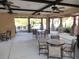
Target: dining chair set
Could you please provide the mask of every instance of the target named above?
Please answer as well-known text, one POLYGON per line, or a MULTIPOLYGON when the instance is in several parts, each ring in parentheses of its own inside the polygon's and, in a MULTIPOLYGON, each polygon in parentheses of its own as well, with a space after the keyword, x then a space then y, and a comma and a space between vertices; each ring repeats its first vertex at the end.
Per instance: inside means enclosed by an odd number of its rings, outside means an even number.
POLYGON ((37 36, 38 44, 39 52, 39 56, 41 54, 45 54, 47 57, 47 59, 52 58, 64 59, 64 57, 68 57, 74 59, 75 59, 75 51, 76 41, 73 39, 72 39, 70 44, 65 43, 64 40, 66 39, 62 39, 59 34, 55 35, 51 35, 47 33, 44 33, 47 31, 43 31, 39 30, 41 31, 37 31, 37 36))
POLYGON ((9 30, 5 31, 7 32, 1 33, 0 34, 0 40, 2 41, 6 41, 10 39, 11 39, 11 31, 9 30))

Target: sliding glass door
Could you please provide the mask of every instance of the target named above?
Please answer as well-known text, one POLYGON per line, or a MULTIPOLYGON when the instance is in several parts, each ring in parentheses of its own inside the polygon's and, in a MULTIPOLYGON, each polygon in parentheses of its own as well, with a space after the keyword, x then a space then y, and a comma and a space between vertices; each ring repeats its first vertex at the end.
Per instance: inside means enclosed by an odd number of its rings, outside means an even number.
POLYGON ((31 30, 34 29, 40 29, 41 27, 41 19, 39 18, 30 18, 30 22, 31 30))
POLYGON ((22 31, 27 31, 28 29, 28 18, 14 18, 16 28, 16 32, 20 31, 24 32, 22 31))

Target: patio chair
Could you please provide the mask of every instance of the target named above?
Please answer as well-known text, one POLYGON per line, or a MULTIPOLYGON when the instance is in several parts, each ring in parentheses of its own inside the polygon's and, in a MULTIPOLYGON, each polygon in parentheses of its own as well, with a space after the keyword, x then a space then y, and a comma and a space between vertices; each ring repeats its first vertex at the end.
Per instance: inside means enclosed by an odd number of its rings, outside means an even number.
POLYGON ((33 33, 33 37, 37 39, 37 29, 33 29, 32 32, 33 33))
POLYGON ((58 39, 59 41, 60 37, 59 35, 58 35, 51 35, 51 39, 58 39))
POLYGON ((63 57, 67 57, 75 59, 75 51, 76 41, 74 40, 73 39, 71 44, 67 44, 67 42, 63 47, 63 57))
POLYGON ((1 41, 3 41, 7 40, 6 37, 6 33, 1 33, 0 36, 1 41))
POLYGON ((6 40, 11 39, 11 32, 12 31, 8 30, 6 32, 6 40))
POLYGON ((48 34, 45 34, 45 36, 43 32, 42 34, 39 34, 38 37, 38 41, 39 51, 39 55, 42 54, 47 54, 47 43, 46 43, 48 39, 48 34))
POLYGON ((62 59, 62 53, 63 55, 62 50, 62 45, 55 45, 47 44, 47 48, 48 54, 47 55, 47 59, 51 58, 62 59))

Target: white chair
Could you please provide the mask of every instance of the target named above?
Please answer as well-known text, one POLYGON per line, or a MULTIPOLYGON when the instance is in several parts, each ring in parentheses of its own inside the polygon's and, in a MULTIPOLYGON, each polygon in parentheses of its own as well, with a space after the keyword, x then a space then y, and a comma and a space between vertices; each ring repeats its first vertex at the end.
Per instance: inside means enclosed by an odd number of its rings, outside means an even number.
POLYGON ((51 58, 62 59, 62 50, 60 49, 62 49, 61 45, 55 45, 47 44, 47 50, 48 48, 47 52, 48 50, 47 59, 51 58))
POLYGON ((46 33, 39 33, 38 36, 38 41, 39 51, 39 55, 42 54, 47 54, 47 43, 46 43, 49 38, 48 39, 48 34, 46 33))
POLYGON ((76 41, 73 39, 71 44, 65 44, 63 47, 63 57, 69 57, 75 59, 75 51, 76 41))

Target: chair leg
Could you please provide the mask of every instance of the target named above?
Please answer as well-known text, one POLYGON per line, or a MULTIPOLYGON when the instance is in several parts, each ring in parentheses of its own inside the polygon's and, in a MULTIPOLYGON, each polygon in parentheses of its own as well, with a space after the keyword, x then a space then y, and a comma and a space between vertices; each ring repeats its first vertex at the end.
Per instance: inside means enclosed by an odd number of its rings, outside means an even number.
POLYGON ((40 44, 39 46, 39 56, 40 54, 40 44))
POLYGON ((63 47, 61 47, 61 59, 63 59, 63 47))
POLYGON ((39 49, 39 56, 40 54, 40 47, 39 49))
POLYGON ((49 59, 49 48, 47 44, 47 52, 48 50, 47 55, 47 59, 49 59))
POLYGON ((75 59, 75 51, 74 49, 73 55, 73 59, 75 59))

